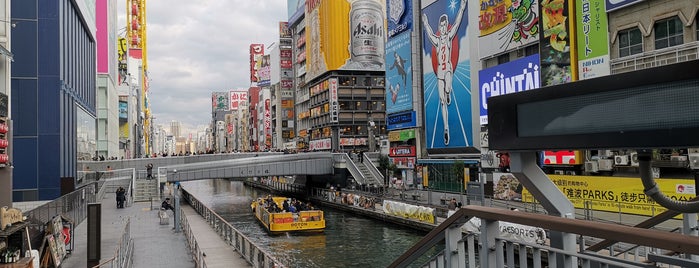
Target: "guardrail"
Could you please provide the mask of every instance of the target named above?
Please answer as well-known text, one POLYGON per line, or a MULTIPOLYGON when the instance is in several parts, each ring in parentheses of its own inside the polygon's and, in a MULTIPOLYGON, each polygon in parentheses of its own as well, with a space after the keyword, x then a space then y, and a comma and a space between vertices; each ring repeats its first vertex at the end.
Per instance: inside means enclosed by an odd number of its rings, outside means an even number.
POLYGON ((183 229, 183 232, 187 240, 188 246, 190 249, 196 268, 207 268, 206 262, 204 257, 204 253, 199 246, 199 245, 193 232, 192 231, 188 221, 182 209, 180 209, 180 219, 181 225, 183 229))
MULTIPOLYGON (((200 214, 226 243, 234 247, 247 262, 256 268, 261 267, 261 268, 284 267, 288 266, 275 259, 271 254, 257 245, 250 239, 234 227, 227 221, 192 195, 185 190, 181 188, 183 198, 188 201, 191 207, 200 214)), ((199 256, 196 250, 200 250, 196 248, 192 248, 194 256, 199 256)))
POLYGON ((91 268, 108 268, 106 267, 114 268, 133 267, 133 255, 134 245, 132 237, 131 239, 130 226, 130 219, 129 217, 122 233, 121 237, 115 250, 114 256, 97 265, 91 268))

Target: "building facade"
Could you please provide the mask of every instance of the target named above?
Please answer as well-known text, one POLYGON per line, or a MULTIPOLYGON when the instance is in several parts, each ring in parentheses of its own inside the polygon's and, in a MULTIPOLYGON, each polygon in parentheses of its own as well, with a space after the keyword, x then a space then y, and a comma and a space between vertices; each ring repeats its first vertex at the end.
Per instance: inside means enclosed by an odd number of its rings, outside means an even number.
POLYGON ((49 200, 57 198, 61 193, 73 190, 74 181, 77 176, 76 163, 78 159, 91 159, 96 153, 96 77, 95 2, 75 1, 18 1, 12 1, 12 20, 16 25, 12 30, 15 60, 12 72, 12 114, 16 115, 14 123, 14 146, 23 149, 14 151, 13 201, 49 200), (62 181, 66 182, 62 188, 62 181))
POLYGON ((97 155, 109 158, 117 158, 121 156, 119 149, 119 98, 116 86, 118 78, 117 70, 118 66, 116 45, 118 41, 116 36, 117 26, 117 4, 116 0, 98 0, 95 5, 97 34, 96 38, 97 42, 97 126, 97 155))

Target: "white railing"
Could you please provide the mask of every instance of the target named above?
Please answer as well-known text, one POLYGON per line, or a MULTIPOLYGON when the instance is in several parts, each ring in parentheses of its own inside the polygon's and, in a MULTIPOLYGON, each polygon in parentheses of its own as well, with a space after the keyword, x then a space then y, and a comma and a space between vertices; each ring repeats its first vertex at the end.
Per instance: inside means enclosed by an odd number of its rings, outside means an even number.
POLYGON ((698 41, 662 49, 645 52, 611 60, 611 73, 614 74, 627 72, 655 67, 681 62, 689 61, 699 59, 699 41, 698 41))

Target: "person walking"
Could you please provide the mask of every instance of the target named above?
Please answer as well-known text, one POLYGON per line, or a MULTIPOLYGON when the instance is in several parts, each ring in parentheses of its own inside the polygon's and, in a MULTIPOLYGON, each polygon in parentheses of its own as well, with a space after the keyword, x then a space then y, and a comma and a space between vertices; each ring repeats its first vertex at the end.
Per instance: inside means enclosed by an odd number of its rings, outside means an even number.
POLYGON ((153 178, 152 175, 153 165, 152 163, 148 163, 145 167, 146 167, 147 175, 147 179, 149 180, 153 178))

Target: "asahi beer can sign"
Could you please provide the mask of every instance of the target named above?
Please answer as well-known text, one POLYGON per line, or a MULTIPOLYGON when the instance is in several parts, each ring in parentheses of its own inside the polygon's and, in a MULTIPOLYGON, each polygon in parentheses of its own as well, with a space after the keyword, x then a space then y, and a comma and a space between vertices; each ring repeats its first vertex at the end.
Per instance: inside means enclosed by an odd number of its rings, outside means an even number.
POLYGON ((384 50, 384 17, 381 5, 377 2, 373 0, 356 0, 351 4, 350 22, 351 43, 350 41, 351 63, 358 63, 364 65, 376 65, 383 66, 384 50))

